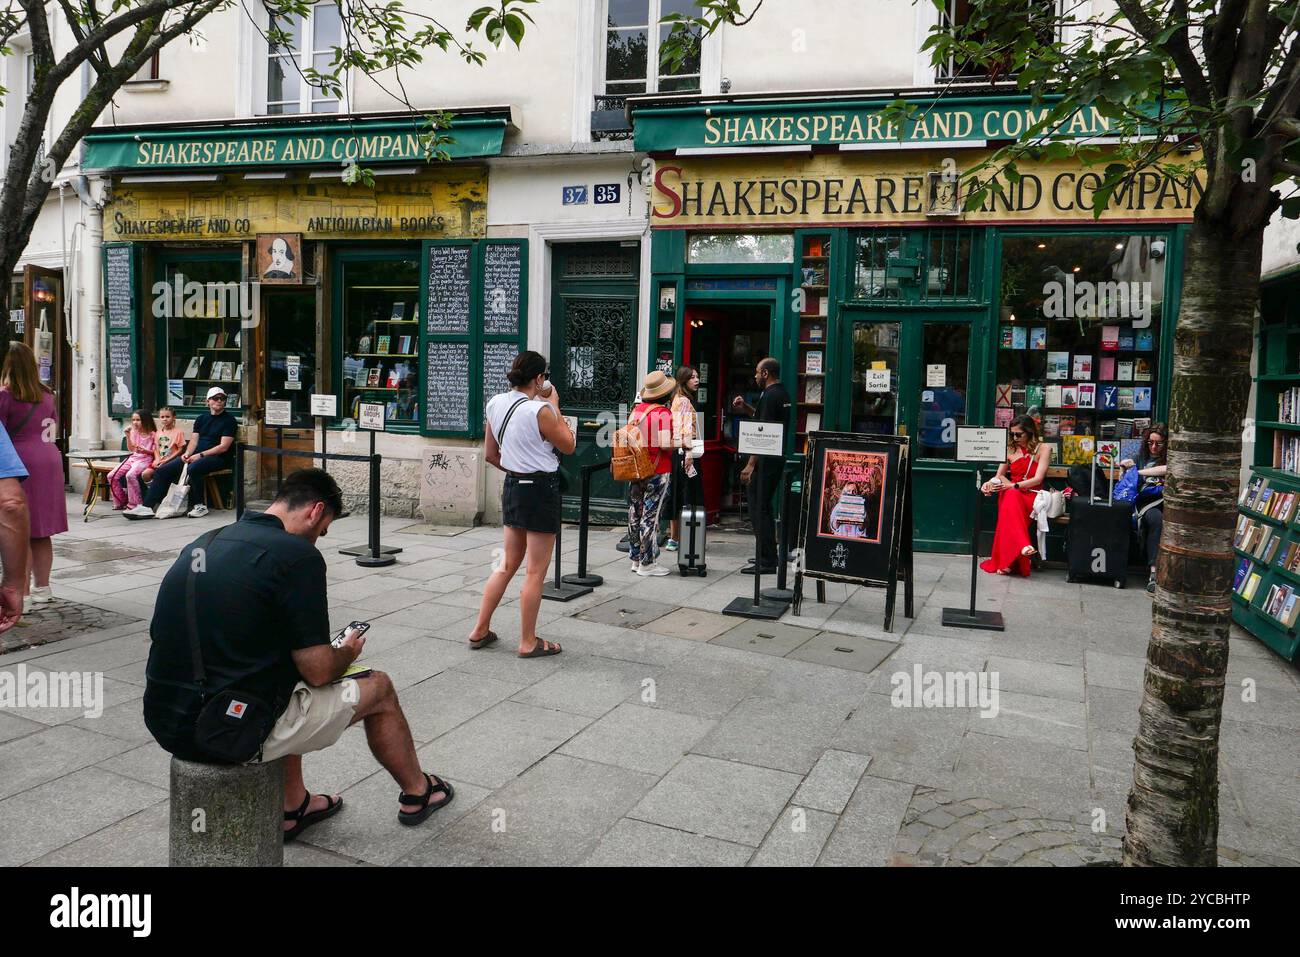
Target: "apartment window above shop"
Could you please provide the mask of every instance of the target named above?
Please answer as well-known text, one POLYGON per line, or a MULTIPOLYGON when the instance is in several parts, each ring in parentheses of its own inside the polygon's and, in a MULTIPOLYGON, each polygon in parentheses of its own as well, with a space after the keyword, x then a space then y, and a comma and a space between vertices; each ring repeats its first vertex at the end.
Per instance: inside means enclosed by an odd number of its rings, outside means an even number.
POLYGON ((312 68, 322 74, 330 71, 334 56, 334 48, 341 44, 342 26, 338 7, 332 3, 326 2, 313 5, 307 17, 289 16, 273 18, 272 24, 290 38, 288 42, 268 44, 264 107, 264 115, 319 113, 337 113, 341 111, 340 100, 321 88, 308 82, 303 73, 312 68))
POLYGON ((625 97, 632 94, 659 92, 698 92, 700 88, 700 41, 698 29, 692 30, 693 48, 689 56, 669 72, 660 62, 661 48, 673 28, 671 24, 660 24, 662 18, 671 14, 697 15, 699 7, 694 0, 607 0, 604 57, 604 93, 608 96, 625 97))
MULTIPOLYGON (((973 62, 953 56, 937 68, 936 80, 943 81, 979 83, 1007 79, 1013 75, 1012 55, 1009 50, 1005 63, 973 62)), ((1020 0, 1024 7, 1025 30, 1035 33, 1041 42, 1050 42, 1057 31, 1063 2, 1072 4, 1072 0, 1020 0)), ((947 0, 946 8, 940 16, 940 24, 947 29, 966 26, 978 12, 972 0, 947 0)))

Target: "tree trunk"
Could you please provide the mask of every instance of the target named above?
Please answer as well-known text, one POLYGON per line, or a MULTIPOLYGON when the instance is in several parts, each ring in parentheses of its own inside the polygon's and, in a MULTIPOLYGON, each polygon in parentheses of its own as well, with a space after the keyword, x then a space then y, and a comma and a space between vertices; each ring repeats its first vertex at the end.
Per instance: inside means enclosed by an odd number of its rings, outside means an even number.
POLYGON ((1175 341, 1163 531, 1157 565, 1157 582, 1135 753, 1134 783, 1127 802, 1124 865, 1213 866, 1217 863, 1219 736, 1232 608, 1233 548, 1243 424, 1251 385, 1249 366, 1261 268, 1262 228, 1243 238, 1226 224, 1196 221, 1189 232, 1175 341))

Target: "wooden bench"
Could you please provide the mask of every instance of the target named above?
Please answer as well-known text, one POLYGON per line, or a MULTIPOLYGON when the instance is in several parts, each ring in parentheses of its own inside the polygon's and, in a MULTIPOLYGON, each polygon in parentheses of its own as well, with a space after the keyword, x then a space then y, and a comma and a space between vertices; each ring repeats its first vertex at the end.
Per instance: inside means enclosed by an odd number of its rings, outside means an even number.
POLYGON ((204 476, 206 497, 210 509, 214 507, 224 510, 228 508, 233 508, 233 492, 230 506, 226 505, 216 478, 230 476, 234 473, 230 468, 211 472, 204 476))

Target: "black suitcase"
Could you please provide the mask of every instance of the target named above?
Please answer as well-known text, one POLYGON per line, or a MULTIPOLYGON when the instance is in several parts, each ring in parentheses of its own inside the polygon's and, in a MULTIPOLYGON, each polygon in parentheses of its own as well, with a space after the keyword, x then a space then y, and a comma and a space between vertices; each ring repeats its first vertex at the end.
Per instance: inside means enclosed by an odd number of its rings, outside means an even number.
POLYGON ((1070 501, 1066 549, 1067 581, 1103 581, 1113 583, 1116 588, 1124 588, 1126 583, 1132 519, 1132 503, 1119 503, 1093 502, 1077 494, 1070 501))

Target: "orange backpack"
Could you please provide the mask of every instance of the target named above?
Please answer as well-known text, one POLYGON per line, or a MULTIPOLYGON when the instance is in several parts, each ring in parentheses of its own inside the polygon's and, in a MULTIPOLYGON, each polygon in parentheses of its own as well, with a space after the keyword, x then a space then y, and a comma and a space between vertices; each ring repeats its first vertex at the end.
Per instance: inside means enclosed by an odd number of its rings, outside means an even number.
POLYGON ((639 423, 647 417, 643 414, 640 418, 634 416, 621 428, 614 433, 611 460, 611 475, 615 481, 639 481, 649 478, 655 474, 656 464, 650 453, 645 436, 639 423))

